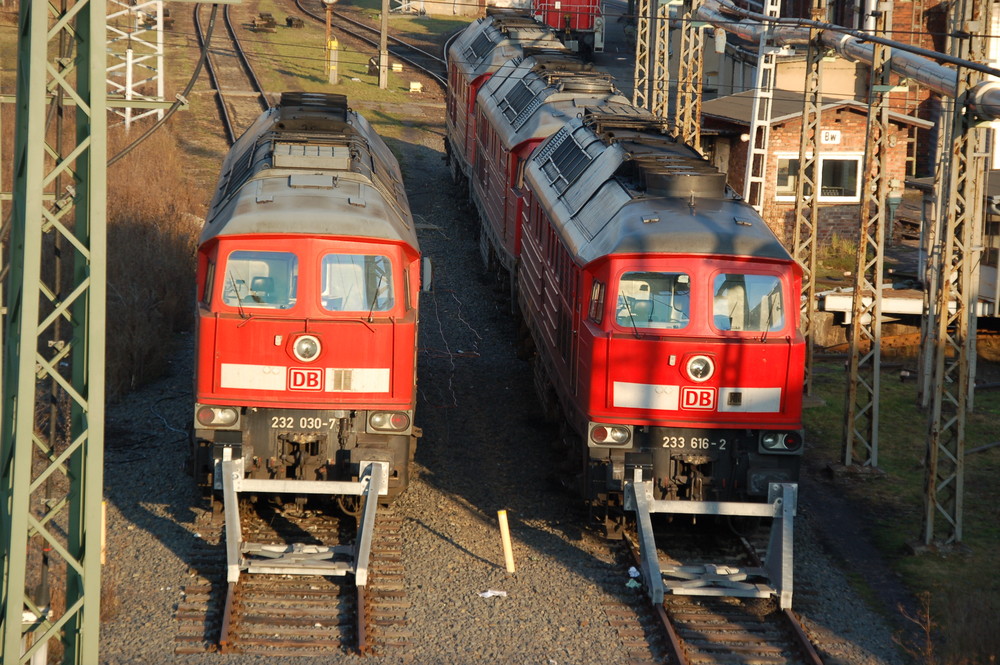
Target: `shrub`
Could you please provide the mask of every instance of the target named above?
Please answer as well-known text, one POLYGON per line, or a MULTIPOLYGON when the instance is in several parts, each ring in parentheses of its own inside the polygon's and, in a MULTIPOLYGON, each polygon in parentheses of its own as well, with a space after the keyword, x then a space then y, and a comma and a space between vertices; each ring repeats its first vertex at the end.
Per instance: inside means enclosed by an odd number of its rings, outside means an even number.
MULTIPOLYGON (((159 376, 166 366, 173 350, 172 342, 177 332, 190 330, 192 325, 196 243, 202 220, 193 213, 200 207, 198 192, 192 186, 184 170, 184 158, 170 133, 161 129, 110 168, 108 174, 108 309, 106 378, 108 398, 114 398, 159 376)), ((129 136, 119 127, 112 130, 109 140, 109 154, 114 155, 137 134, 135 130, 129 136)))

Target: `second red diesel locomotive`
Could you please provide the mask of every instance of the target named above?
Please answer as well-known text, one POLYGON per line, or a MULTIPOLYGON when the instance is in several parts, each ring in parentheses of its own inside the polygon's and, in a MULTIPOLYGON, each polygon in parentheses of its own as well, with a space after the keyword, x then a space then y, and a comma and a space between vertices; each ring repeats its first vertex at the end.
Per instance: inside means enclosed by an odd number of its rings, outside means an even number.
MULTIPOLYGON (((562 459, 591 507, 594 523, 612 536, 622 533, 624 485, 638 477, 653 484, 654 499, 705 501, 768 501, 769 484, 797 482, 803 443, 801 411, 805 345, 798 325, 801 270, 757 213, 726 186, 725 177, 694 151, 667 135, 665 121, 631 105, 563 54, 544 54, 524 43, 508 64, 500 65, 485 51, 489 20, 502 23, 510 18, 488 16, 465 33, 479 45, 480 60, 493 62, 489 81, 478 77, 473 100, 449 101, 448 152, 454 171, 470 178, 469 193, 479 211, 485 255, 508 274, 528 339, 535 350, 536 385, 546 412, 563 422, 566 448, 562 459)), ((462 96, 464 34, 449 51, 450 97, 462 96)), ((510 38, 493 40, 497 48, 510 51, 510 38)))

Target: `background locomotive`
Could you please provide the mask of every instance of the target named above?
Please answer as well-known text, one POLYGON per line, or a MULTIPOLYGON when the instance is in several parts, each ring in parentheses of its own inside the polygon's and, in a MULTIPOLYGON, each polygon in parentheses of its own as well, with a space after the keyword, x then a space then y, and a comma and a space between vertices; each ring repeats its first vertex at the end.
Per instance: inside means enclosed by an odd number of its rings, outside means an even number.
POLYGON ((603 11, 603 0, 533 0, 531 4, 532 15, 539 21, 557 30, 562 41, 573 51, 586 56, 604 51, 605 33, 605 19, 603 11))
POLYGON ((448 86, 445 149, 453 177, 457 181, 470 176, 469 169, 473 159, 475 136, 475 106, 479 89, 504 63, 524 55, 526 49, 539 53, 569 53, 568 49, 557 39, 552 29, 538 23, 529 16, 515 10, 488 7, 485 16, 473 22, 454 39, 447 51, 448 86))
MULTIPOLYGON (((225 448, 241 462, 247 478, 281 480, 293 495, 296 481, 356 480, 361 461, 388 463, 388 502, 407 488, 409 467, 419 430, 413 426, 418 308, 422 263, 415 230, 396 159, 365 119, 350 109, 342 94, 284 93, 278 106, 264 113, 233 146, 225 161, 198 248, 198 308, 193 446, 196 478, 207 491, 220 488, 217 470, 225 448)), ((339 499, 349 512, 357 509, 352 497, 339 499)))
POLYGON ((666 135, 664 122, 612 95, 560 89, 565 78, 539 72, 528 51, 523 59, 504 66, 523 73, 520 84, 503 87, 499 72, 479 88, 475 104, 467 104, 476 136, 471 150, 450 152, 453 159, 469 158, 455 169, 470 176, 469 192, 481 214, 484 243, 510 273, 518 310, 535 349, 535 383, 547 412, 563 421, 568 447, 563 456, 592 510, 594 521, 611 535, 621 532, 623 487, 638 471, 655 485, 655 499, 766 501, 769 483, 797 481, 803 438, 801 418, 804 342, 797 324, 801 271, 760 217, 725 186, 725 177, 695 152, 666 135), (546 119, 538 132, 524 132, 517 122, 527 117, 546 119), (528 70, 549 84, 531 85, 528 70))

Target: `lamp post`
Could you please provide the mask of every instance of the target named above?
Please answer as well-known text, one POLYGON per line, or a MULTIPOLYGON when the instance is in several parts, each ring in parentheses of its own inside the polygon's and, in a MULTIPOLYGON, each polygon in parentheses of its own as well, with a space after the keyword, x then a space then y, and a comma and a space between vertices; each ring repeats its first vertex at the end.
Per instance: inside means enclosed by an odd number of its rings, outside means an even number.
POLYGON ((387 42, 388 24, 389 4, 389 0, 382 0, 380 28, 379 56, 378 71, 379 89, 387 89, 388 85, 388 55, 387 42))
POLYGON ((322 0, 325 8, 325 25, 326 29, 325 42, 325 60, 328 79, 331 84, 338 84, 338 43, 332 36, 332 7, 338 0, 322 0))

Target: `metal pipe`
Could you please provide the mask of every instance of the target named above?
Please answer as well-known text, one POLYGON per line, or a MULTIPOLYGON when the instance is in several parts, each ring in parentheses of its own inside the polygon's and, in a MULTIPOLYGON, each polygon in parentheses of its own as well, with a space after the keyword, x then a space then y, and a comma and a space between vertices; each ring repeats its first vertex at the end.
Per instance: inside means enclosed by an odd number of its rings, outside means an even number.
MULTIPOLYGON (((823 29, 822 38, 823 44, 848 60, 871 64, 874 58, 874 43, 881 43, 893 48, 890 68, 894 73, 912 80, 941 95, 953 98, 957 95, 957 71, 934 60, 976 70, 992 76, 1000 76, 1000 70, 945 54, 878 37, 859 31, 832 24, 800 19, 777 19, 772 35, 776 43, 785 46, 807 45, 809 37, 809 26, 823 29)), ((737 7, 724 0, 705 0, 696 12, 696 18, 753 43, 759 42, 766 16, 737 7)), ((989 120, 1000 118, 1000 81, 983 81, 973 88, 966 102, 968 108, 979 117, 989 120)))

